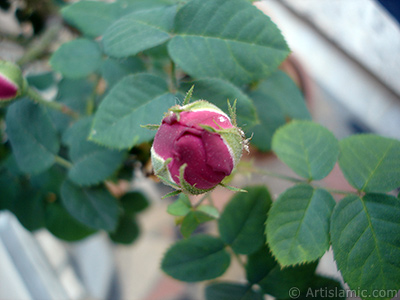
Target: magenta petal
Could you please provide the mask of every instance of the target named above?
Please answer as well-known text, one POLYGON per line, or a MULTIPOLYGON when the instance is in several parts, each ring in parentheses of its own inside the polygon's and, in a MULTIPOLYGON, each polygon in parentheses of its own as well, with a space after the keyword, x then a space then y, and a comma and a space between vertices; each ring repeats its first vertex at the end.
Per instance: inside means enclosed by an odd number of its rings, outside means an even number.
POLYGON ((192 111, 194 112, 188 111, 190 112, 182 112, 180 115, 180 123, 184 124, 189 127, 202 128, 198 125, 207 125, 212 127, 216 129, 220 129, 219 126, 223 128, 229 128, 233 127, 233 126, 229 119, 224 115, 216 112, 210 111, 192 111))
POLYGON ((6 99, 13 98, 16 96, 17 96, 18 91, 18 87, 14 84, 5 78, 1 76, 0 77, 0 99, 6 99))
POLYGON ((211 167, 214 172, 222 172, 226 176, 230 175, 233 169, 234 165, 233 159, 226 144, 224 142, 220 135, 215 133, 206 132, 203 133, 202 138, 204 146, 206 152, 207 164, 211 167))

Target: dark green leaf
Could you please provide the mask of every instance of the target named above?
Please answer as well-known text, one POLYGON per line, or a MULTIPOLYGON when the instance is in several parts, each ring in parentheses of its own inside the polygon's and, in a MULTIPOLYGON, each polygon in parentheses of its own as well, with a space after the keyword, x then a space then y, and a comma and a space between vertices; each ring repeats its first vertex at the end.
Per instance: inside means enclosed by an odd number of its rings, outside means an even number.
POLYGON ((179 10, 175 19, 175 30, 176 36, 169 42, 168 49, 171 57, 185 72, 194 77, 216 77, 225 79, 238 84, 248 83, 269 76, 289 54, 289 50, 277 27, 271 22, 269 18, 248 1, 236 0, 227 1, 223 0, 194 0, 189 2, 179 10))
POLYGON ((111 87, 124 77, 131 74, 135 73, 144 72, 145 68, 144 64, 139 58, 135 57, 130 57, 130 58, 118 60, 109 58, 103 62, 102 69, 102 74, 107 83, 109 87, 111 87))
POLYGON ((171 31, 173 24, 173 20, 176 13, 176 6, 172 6, 170 7, 162 7, 145 10, 136 11, 120 19, 111 25, 106 31, 103 38, 104 51, 107 54, 114 57, 126 57, 135 55, 140 52, 158 45, 162 44, 170 38, 169 31, 171 31))
POLYGON ((221 276, 226 270, 230 263, 230 257, 224 248, 225 246, 222 240, 218 238, 206 235, 196 235, 187 239, 178 241, 166 253, 162 261, 162 270, 169 275, 176 279, 187 282, 193 282, 207 280, 221 276))
POLYGON ((38 173, 51 167, 55 161, 55 156, 59 149, 59 142, 56 131, 51 122, 46 110, 40 106, 26 99, 23 99, 9 106, 6 118, 7 132, 13 151, 15 157, 19 167, 23 172, 30 173, 38 173))
POLYGON ((339 157, 339 165, 349 183, 358 190, 368 192, 387 192, 400 187, 400 141, 370 134, 352 136, 340 141, 340 147, 341 153, 339 157))
POLYGON ((207 214, 200 211, 190 211, 184 218, 181 225, 180 231, 183 237, 188 238, 196 229, 200 224, 213 220, 213 218, 207 214))
POLYGON ((277 130, 273 137, 272 144, 272 150, 277 154, 278 158, 288 165, 294 171, 300 176, 312 180, 320 180, 327 176, 333 168, 337 160, 339 153, 339 144, 334 135, 326 128, 310 121, 293 121, 277 130))
POLYGON ((110 194, 104 187, 88 188, 81 188, 68 181, 65 181, 61 188, 61 197, 63 205, 72 216, 80 222, 93 229, 103 229, 107 231, 114 231, 117 225, 119 209, 116 199, 110 195, 110 194))
POLYGON ((250 283, 257 284, 260 286, 265 293, 277 298, 288 299, 290 294, 289 291, 294 288, 298 288, 300 291, 304 291, 308 286, 311 280, 317 265, 317 262, 309 264, 305 264, 300 266, 282 268, 274 259, 271 255, 269 250, 267 247, 263 247, 258 251, 248 257, 248 262, 246 268, 246 276, 250 283))
POLYGON ((363 299, 389 299, 394 296, 387 293, 386 297, 375 295, 374 291, 382 290, 387 291, 400 289, 400 201, 393 196, 382 194, 367 194, 362 198, 355 195, 345 197, 335 208, 332 215, 331 230, 332 245, 336 262, 345 280, 349 285, 351 289, 357 289, 366 290, 363 299))
POLYGON ((206 300, 262 300, 264 299, 262 294, 254 290, 248 285, 236 283, 222 282, 215 282, 208 285, 205 290, 205 294, 206 300))
POLYGON ((187 195, 183 194, 181 194, 176 201, 168 205, 167 212, 172 215, 175 216, 184 216, 188 214, 191 210, 191 204, 189 199, 187 195))
POLYGON ((268 211, 271 205, 271 199, 268 190, 263 186, 245 188, 249 193, 237 193, 226 206, 219 219, 218 225, 221 236, 225 243, 229 244, 236 253, 245 254, 249 254, 258 250, 265 243, 264 229, 268 211))
POLYGON ((115 172, 118 167, 120 167, 125 156, 124 152, 109 149, 87 140, 91 128, 92 118, 88 117, 80 120, 67 130, 63 136, 63 140, 69 147, 69 155, 74 165, 68 170, 68 177, 75 183, 79 185, 94 185, 106 179, 115 172))
POLYGON ((237 113, 238 125, 245 128, 253 126, 257 123, 257 115, 252 100, 237 87, 231 83, 225 80, 216 78, 208 78, 186 83, 182 86, 185 91, 189 90, 190 87, 194 85, 193 99, 206 99, 225 111, 228 112, 228 99, 232 105, 234 101, 237 100, 237 113))
MULTIPOLYGON (((346 292, 338 281, 328 278, 316 275, 313 278, 307 289, 297 295, 300 295, 295 299, 304 300, 308 299, 319 300, 325 300, 328 298, 334 300, 346 300, 346 292)), ((291 299, 294 299, 294 295, 292 295, 291 299)))
POLYGON ((0 167, 0 210, 11 210, 16 198, 19 188, 19 184, 18 177, 11 172, 8 168, 8 165, 11 160, 14 160, 13 156, 9 156, 5 161, 1 162, 0 167))
POLYGON ((75 219, 58 203, 54 203, 47 205, 46 210, 45 220, 46 228, 54 235, 59 238, 63 240, 70 241, 77 241, 82 239, 94 233, 96 231, 79 222, 75 219))
POLYGON ((106 3, 99 1, 80 1, 67 6, 61 10, 62 16, 68 23, 77 28, 86 35, 92 37, 96 37, 102 35, 105 31, 118 17, 121 13, 121 6, 116 3, 106 3))
POLYGON ((120 200, 122 206, 126 215, 133 215, 144 210, 149 206, 149 202, 148 200, 143 193, 135 191, 136 192, 131 192, 124 195, 120 200))
POLYGON ((100 105, 95 117, 90 139, 101 144, 114 148, 129 148, 154 138, 155 132, 140 127, 140 125, 153 124, 160 123, 163 115, 169 108, 175 104, 175 97, 168 92, 167 84, 162 78, 147 74, 139 74, 125 77, 113 87, 100 105))
POLYGON ((31 74, 26 77, 28 84, 38 89, 39 90, 45 90, 55 84, 54 72, 44 72, 46 73, 35 74, 31 74))
POLYGON ((102 62, 102 55, 99 47, 96 42, 86 39, 81 38, 63 44, 53 54, 50 60, 50 64, 54 70, 60 72, 64 76, 68 78, 83 78, 98 70, 102 62))
POLYGON ((330 217, 335 204, 334 200, 330 193, 322 189, 314 189, 311 185, 302 184, 290 188, 280 195, 276 202, 274 202, 268 216, 266 229, 267 241, 271 249, 273 254, 282 266, 293 265, 313 261, 319 258, 328 250, 330 243, 329 233, 330 217))
POLYGON ((285 124, 288 120, 295 119, 312 119, 306 107, 305 100, 297 87, 287 74, 281 71, 276 71, 266 80, 259 83, 256 88, 249 93, 250 98, 252 99, 257 111, 260 124, 250 129, 254 134, 251 140, 252 144, 262 151, 267 151, 271 149, 271 144, 272 136, 279 127, 285 124))
POLYGON ((130 244, 135 240, 137 239, 140 233, 140 229, 137 223, 133 217, 125 215, 123 215, 120 219, 117 228, 115 232, 109 234, 111 240, 115 242, 115 243, 124 244, 130 244))

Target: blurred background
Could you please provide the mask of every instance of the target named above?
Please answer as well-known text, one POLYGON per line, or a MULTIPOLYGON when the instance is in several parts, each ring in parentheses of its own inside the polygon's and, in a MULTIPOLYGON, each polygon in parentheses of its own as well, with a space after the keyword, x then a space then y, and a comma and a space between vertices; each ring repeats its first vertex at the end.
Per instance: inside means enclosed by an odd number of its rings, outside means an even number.
MULTIPOLYGON (((265 0, 254 3, 278 25, 293 52, 282 67, 289 74, 302 90, 314 120, 327 127, 340 139, 352 133, 369 132, 400 139, 400 49, 399 0, 265 0)), ((32 234, 25 230, 11 213, 0 210, 0 299, 110 299, 149 300, 199 300, 204 298, 201 284, 185 284, 169 278, 161 272, 159 265, 163 254, 172 242, 179 237, 173 218, 165 212, 170 201, 159 199, 170 190, 146 179, 138 170, 135 182, 128 188, 145 192, 153 204, 140 217, 142 233, 137 241, 130 246, 113 246, 106 235, 98 234, 77 243, 65 243, 55 238, 44 229, 32 234)), ((16 62, 23 54, 25 49, 17 42, 19 36, 39 33, 47 26, 41 18, 43 1, 27 1, 37 4, 37 11, 23 11, 27 4, 22 0, 0 0, 0 57, 16 62)), ((240 187, 250 183, 263 183, 269 187, 273 196, 277 195, 289 186, 285 182, 261 176, 250 178, 239 176, 234 180, 240 187)), ((289 175, 291 171, 269 154, 255 153, 255 164, 289 175)), ((322 259, 318 269, 321 273, 342 280, 336 269, 332 255, 329 251, 322 259)), ((324 182, 331 187, 345 189, 342 175, 337 166, 324 182)), ((233 265, 224 276, 225 279, 240 280, 243 276, 239 266, 233 265)), ((216 189, 214 197, 221 208, 232 194, 216 189)), ((61 32, 62 37, 68 38, 68 32, 61 32)), ((42 66, 33 64, 30 68, 36 69, 42 66)), ((214 231, 214 227, 200 229, 214 231)))

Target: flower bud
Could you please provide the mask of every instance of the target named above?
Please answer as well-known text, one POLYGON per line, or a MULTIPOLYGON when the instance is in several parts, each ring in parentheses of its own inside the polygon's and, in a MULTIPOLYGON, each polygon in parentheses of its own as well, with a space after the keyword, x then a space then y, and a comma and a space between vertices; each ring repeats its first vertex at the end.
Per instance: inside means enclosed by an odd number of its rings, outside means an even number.
POLYGON ((20 68, 16 65, 10 62, 6 61, 0 61, 0 104, 11 100, 23 94, 24 86, 25 81, 22 75, 20 68))
POLYGON ((178 105, 171 108, 164 118, 156 134, 151 151, 152 162, 155 173, 163 182, 179 190, 193 194, 200 194, 208 191, 220 184, 223 179, 230 174, 241 158, 244 143, 243 132, 235 125, 235 116, 231 116, 233 121, 224 112, 214 105, 204 100, 200 100, 183 106, 178 105))

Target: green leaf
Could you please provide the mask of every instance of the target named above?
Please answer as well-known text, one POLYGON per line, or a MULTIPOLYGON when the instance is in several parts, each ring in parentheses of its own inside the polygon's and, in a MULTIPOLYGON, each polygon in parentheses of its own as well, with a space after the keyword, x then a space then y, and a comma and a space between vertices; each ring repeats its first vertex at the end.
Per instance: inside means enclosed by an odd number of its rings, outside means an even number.
POLYGON ((188 238, 196 229, 200 224, 213 220, 213 217, 203 212, 199 211, 190 211, 184 218, 181 224, 180 232, 184 238, 188 238))
POLYGON ((387 293, 385 298, 374 295, 374 291, 400 290, 400 201, 393 196, 382 194, 367 194, 362 198, 355 195, 345 197, 334 209, 331 222, 331 233, 332 245, 335 259, 344 279, 353 290, 366 290, 363 299, 389 299, 395 296, 387 293))
POLYGON ((254 290, 248 285, 236 283, 222 282, 215 282, 206 286, 205 292, 205 296, 206 300, 262 300, 264 299, 262 294, 254 290))
POLYGON ((15 157, 19 167, 24 173, 39 173, 51 167, 55 161, 55 156, 58 152, 60 146, 56 131, 51 122, 46 110, 40 106, 26 99, 11 104, 8 109, 6 118, 7 132, 13 151, 15 157))
POLYGON ((334 135, 326 128, 310 121, 293 121, 277 130, 272 139, 272 150, 277 154, 278 158, 286 164, 301 177, 311 180, 320 180, 327 176, 333 168, 337 160, 339 153, 339 144, 334 135))
POLYGON ((45 90, 49 88, 55 84, 55 77, 53 72, 46 72, 42 73, 36 74, 31 74, 26 77, 28 84, 38 89, 39 90, 45 90))
POLYGON ((230 263, 230 257, 224 248, 226 248, 222 240, 218 238, 206 235, 196 235, 187 239, 178 241, 167 251, 162 261, 162 270, 169 275, 176 279, 186 282, 193 282, 207 280, 221 276, 226 270, 230 263))
POLYGON ((222 78, 237 84, 243 84, 263 78, 271 75, 289 53, 286 43, 275 24, 264 14, 249 2, 241 0, 193 0, 184 5, 178 12, 175 19, 175 30, 176 34, 169 43, 168 48, 171 57, 185 72, 194 77, 215 77, 222 78))
POLYGON ((61 187, 61 197, 63 205, 72 216, 80 222, 93 229, 103 229, 107 231, 114 231, 117 225, 119 209, 118 204, 115 198, 111 196, 109 192, 102 186, 91 188, 81 188, 66 180, 61 187))
POLYGON ((163 115, 169 108, 175 104, 175 97, 168 92, 167 84, 162 78, 147 74, 128 75, 114 86, 102 102, 96 114, 90 137, 91 140, 110 147, 119 149, 128 148, 152 139, 156 132, 139 127, 141 125, 160 123, 163 115))
POLYGON ((273 254, 281 265, 285 266, 299 264, 316 260, 322 256, 328 249, 330 244, 329 232, 330 218, 335 202, 331 194, 322 189, 314 189, 311 185, 302 184, 293 187, 283 192, 272 206, 268 216, 266 228, 267 241, 273 254))
POLYGON ((219 231, 222 239, 225 243, 229 244, 236 253, 245 254, 249 254, 258 250, 265 243, 264 230, 264 226, 267 216, 268 211, 271 205, 271 198, 267 189, 263 186, 257 186, 246 188, 249 193, 236 193, 227 205, 222 213, 218 222, 219 231))
POLYGON ((102 61, 102 55, 99 47, 97 43, 87 39, 81 38, 63 44, 53 54, 50 60, 50 64, 54 70, 59 72, 65 77, 74 79, 83 78, 96 71, 100 68, 102 61))
POLYGON ((255 253, 249 256, 246 268, 246 274, 247 278, 250 283, 259 285, 262 289, 264 293, 268 294, 276 298, 289 299, 290 297, 289 291, 294 288, 298 288, 300 291, 304 291, 309 285, 317 265, 317 263, 304 264, 300 266, 281 268, 271 255, 269 249, 265 246, 255 253))
POLYGON ((200 211, 210 216, 215 219, 218 219, 220 215, 218 209, 216 207, 209 205, 199 205, 196 210, 199 211, 200 211))
POLYGON ((400 187, 400 141, 370 134, 364 134, 362 135, 357 135, 346 138, 340 141, 340 148, 341 152, 339 158, 339 165, 349 183, 358 190, 366 192, 387 192, 400 187))
MULTIPOLYGON (((310 283, 308 288, 304 292, 300 292, 298 297, 295 299, 304 300, 308 299, 321 300, 325 300, 328 298, 334 300, 346 300, 346 291, 341 285, 338 281, 328 278, 316 275, 315 275, 310 283)), ((291 299, 294 299, 294 295, 292 295, 291 299)))
POLYGON ((253 102, 257 111, 260 124, 250 129, 254 134, 251 140, 252 144, 262 151, 269 151, 271 148, 271 142, 273 135, 278 128, 283 125, 289 120, 294 119, 303 119, 310 120, 311 118, 306 106, 305 100, 298 88, 288 75, 279 70, 271 75, 267 80, 260 82, 254 90, 250 91, 249 95, 253 102))
POLYGON ((151 48, 161 44, 170 39, 169 30, 170 32, 173 26, 173 22, 176 12, 176 6, 169 7, 159 7, 146 10, 142 10, 136 11, 120 19, 111 25, 106 31, 103 38, 104 51, 107 54, 114 57, 124 57, 133 56, 140 52, 151 48))
POLYGON ((19 189, 19 181, 18 177, 9 170, 9 164, 15 164, 14 156, 10 155, 8 158, 1 162, 0 167, 0 210, 11 210, 17 196, 19 189))
POLYGON ((128 75, 145 71, 145 66, 142 60, 136 57, 129 57, 129 58, 117 60, 115 59, 109 58, 104 61, 102 67, 102 73, 103 77, 106 81, 109 87, 111 87, 124 77, 128 75))
POLYGON ((135 191, 136 192, 131 192, 124 195, 120 200, 122 206, 125 214, 132 216, 135 214, 144 210, 149 206, 149 202, 148 200, 143 193, 135 191))
POLYGON ((228 99, 232 102, 237 100, 237 112, 238 126, 246 128, 256 125, 257 123, 257 116, 254 105, 251 99, 236 86, 225 80, 217 78, 208 78, 189 82, 182 85, 183 90, 187 91, 190 87, 194 85, 193 99, 205 99, 210 102, 211 102, 228 113, 228 99))
POLYGON ((191 203, 187 195, 183 194, 181 194, 176 201, 168 205, 167 210, 168 213, 174 216, 184 216, 188 214, 191 210, 191 203))
POLYGON ((63 8, 61 11, 63 18, 71 25, 77 28, 84 34, 90 37, 96 37, 102 35, 109 26, 117 19, 121 12, 120 4, 114 3, 106 3, 98 1, 79 1, 63 8))
POLYGON ((115 242, 115 243, 124 244, 130 244, 138 238, 140 233, 140 229, 137 223, 133 217, 125 215, 123 215, 120 219, 117 228, 115 232, 109 234, 111 240, 115 242))
POLYGON ((63 140, 65 144, 69 146, 69 155, 72 161, 73 165, 68 171, 68 176, 75 184, 82 185, 94 185, 106 179, 113 174, 122 163, 125 156, 124 152, 109 149, 87 140, 90 131, 92 120, 91 116, 78 121, 64 133, 63 140))
POLYGON ((53 203, 46 206, 45 223, 47 229, 55 236, 63 240, 72 242, 80 240, 94 233, 96 231, 92 229, 79 222, 75 219, 66 211, 64 207, 58 203, 53 203))

